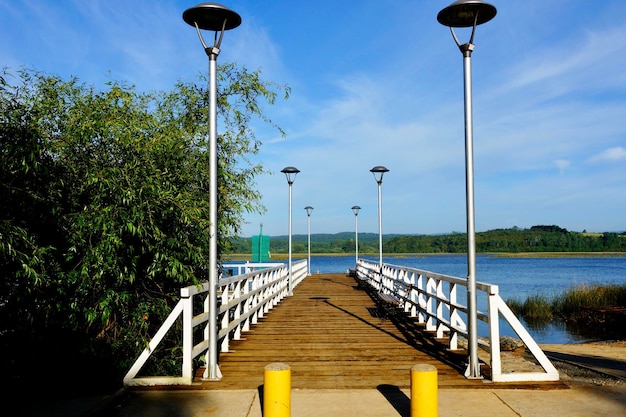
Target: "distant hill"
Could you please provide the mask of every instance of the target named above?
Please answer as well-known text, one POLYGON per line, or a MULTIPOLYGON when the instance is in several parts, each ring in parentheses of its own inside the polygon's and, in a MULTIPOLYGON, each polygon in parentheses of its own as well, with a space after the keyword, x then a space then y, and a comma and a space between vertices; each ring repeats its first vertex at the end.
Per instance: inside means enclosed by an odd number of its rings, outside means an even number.
MULTIPOLYGON (((497 229, 476 233, 476 250, 481 253, 506 252, 512 253, 523 252, 626 252, 626 234, 613 232, 596 233, 580 232, 571 232, 555 225, 539 225, 526 229, 513 228, 507 229, 497 229)), ((454 232, 449 234, 433 235, 399 234, 383 234, 383 249, 385 253, 462 253, 467 251, 467 239, 465 233, 454 232)), ((355 253, 355 232, 341 232, 333 234, 311 234, 311 252, 332 254, 355 253)), ((359 233, 359 253, 375 253, 379 250, 378 245, 379 234, 375 233, 359 233)), ((270 252, 275 253, 287 253, 288 247, 289 235, 270 236, 270 252)), ((297 234, 292 236, 292 249, 294 253, 305 253, 308 249, 308 234, 297 234)), ((232 240, 232 253, 251 253, 251 237, 232 240)))
MULTIPOLYGON (((327 234, 321 233, 311 234, 311 241, 326 243, 341 240, 349 240, 355 238, 355 232, 340 232, 333 234, 327 234)), ((369 242, 378 241, 379 237, 378 233, 359 233, 358 238, 360 242, 369 242)), ((292 237, 292 241, 308 241, 308 234, 294 234, 292 237)), ((271 236, 269 240, 288 240, 288 235, 279 235, 277 236, 271 236)), ((401 236, 398 234, 383 234, 383 238, 388 238, 397 236, 401 236)))

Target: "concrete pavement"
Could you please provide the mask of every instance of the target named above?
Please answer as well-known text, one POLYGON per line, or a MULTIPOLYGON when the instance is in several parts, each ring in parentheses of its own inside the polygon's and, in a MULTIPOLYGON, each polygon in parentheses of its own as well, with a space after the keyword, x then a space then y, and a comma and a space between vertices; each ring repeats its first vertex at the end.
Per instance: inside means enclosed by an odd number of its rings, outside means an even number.
MULTIPOLYGON (((42 400, 41 393, 31 392, 25 402, 23 395, 8 398, 5 407, 13 410, 11 414, 21 417, 195 417, 204 416, 227 417, 262 417, 262 394, 257 390, 172 390, 122 390, 112 396, 70 399, 42 400), (17 406, 10 407, 13 400, 17 406)), ((626 383, 622 380, 607 381, 602 385, 595 379, 580 378, 562 373, 563 384, 561 388, 539 389, 521 388, 515 389, 490 386, 488 381, 482 388, 438 388, 438 417, 462 416, 467 417, 581 417, 626 416, 626 383)), ((388 388, 384 389, 346 390, 291 390, 290 416, 295 417, 321 416, 325 417, 344 416, 371 417, 392 416, 411 417, 411 406, 410 389, 388 388)), ((626 365, 626 341, 588 343, 576 345, 542 345, 546 352, 559 353, 586 365, 623 378, 626 365)))
MULTIPOLYGON (((583 417, 626 416, 626 384, 612 386, 572 386, 567 389, 553 389, 547 390, 487 388, 481 389, 438 389, 438 416, 496 417, 583 417)), ((255 390, 211 391, 133 391, 92 415, 112 417, 195 417, 204 416, 227 417, 262 417, 261 394, 255 390)), ((383 390, 291 390, 290 415, 294 417, 345 416, 372 417, 391 416, 411 417, 410 389, 387 389, 383 390)))

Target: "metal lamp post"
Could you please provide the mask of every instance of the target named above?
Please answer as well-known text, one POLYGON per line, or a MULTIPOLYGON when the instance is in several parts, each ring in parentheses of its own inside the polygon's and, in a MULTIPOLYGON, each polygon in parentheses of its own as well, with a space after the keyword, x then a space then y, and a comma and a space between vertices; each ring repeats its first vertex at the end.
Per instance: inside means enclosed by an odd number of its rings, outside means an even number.
POLYGON ((382 166, 376 166, 370 170, 373 174, 376 181, 378 185, 378 214, 379 236, 379 272, 382 277, 382 268, 383 264, 382 255, 383 251, 382 246, 382 182, 384 173, 389 171, 386 167, 382 166))
POLYGON ((293 295, 292 270, 292 186, 296 176, 300 171, 294 167, 287 167, 280 171, 285 174, 288 183, 289 189, 289 215, 288 238, 288 295, 293 295))
POLYGON ((494 18, 497 12, 496 8, 492 5, 479 0, 458 0, 440 11, 437 16, 438 23, 449 27, 455 42, 463 55, 464 73, 465 137, 466 189, 467 243, 468 269, 467 284, 468 328, 469 335, 468 346, 469 361, 465 376, 469 378, 481 378, 478 357, 477 326, 476 264, 475 233, 473 161, 473 137, 472 104, 471 57, 474 46, 473 42, 476 26, 487 22, 494 18), (461 45, 454 31, 455 28, 472 27, 470 41, 461 45))
POLYGON ((182 16, 184 21, 195 28, 209 60, 209 149, 210 160, 209 165, 209 173, 210 181, 209 188, 210 220, 209 231, 210 242, 209 265, 209 309, 208 336, 210 345, 208 351, 207 365, 203 378, 211 380, 217 380, 222 378, 217 362, 217 293, 216 289, 217 281, 217 181, 218 170, 217 165, 216 94, 216 60, 219 53, 224 31, 238 27, 241 23, 241 17, 235 12, 220 4, 205 2, 185 10, 182 16), (199 30, 215 31, 213 46, 207 46, 199 30))
POLYGON ((311 266, 310 268, 311 262, 311 214, 313 210, 313 206, 306 206, 305 209, 307 213, 308 221, 308 271, 308 275, 311 275, 311 266))
POLYGON ((360 206, 356 205, 352 207, 352 210, 355 216, 355 265, 358 264, 358 213, 361 208, 360 206))

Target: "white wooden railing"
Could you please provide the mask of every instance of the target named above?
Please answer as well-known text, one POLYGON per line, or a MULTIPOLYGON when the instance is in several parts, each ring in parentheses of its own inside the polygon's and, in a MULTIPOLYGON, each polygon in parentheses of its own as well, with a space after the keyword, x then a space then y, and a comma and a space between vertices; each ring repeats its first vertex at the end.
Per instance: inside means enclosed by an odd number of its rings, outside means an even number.
MULTIPOLYGON (((280 302, 288 293, 289 270, 287 265, 274 263, 261 265, 249 264, 224 264, 222 268, 237 267, 239 272, 246 271, 233 277, 220 277, 217 284, 218 304, 217 320, 218 328, 217 344, 211 344, 208 338, 209 333, 206 327, 209 319, 208 304, 209 284, 205 282, 199 285, 181 288, 181 298, 159 330, 124 377, 125 386, 154 385, 191 385, 193 380, 193 360, 207 353, 210 348, 218 348, 223 352, 228 352, 230 340, 240 340, 242 331, 246 331, 280 302), (181 376, 161 376, 137 377, 139 372, 164 337, 182 315, 183 353, 181 376), (203 297, 202 302, 198 302, 196 297, 203 297)), ((292 263, 292 287, 295 288, 307 275, 307 259, 292 263)))
MULTIPOLYGON (((378 291, 390 294, 401 300, 404 311, 425 326, 425 330, 434 333, 435 337, 447 341, 449 350, 459 349, 459 337, 469 338, 467 323, 467 305, 460 302, 457 294, 460 289, 466 294, 467 284, 466 279, 406 267, 384 264, 381 272, 378 263, 359 259, 356 271, 358 279, 366 280, 378 291)), ((479 338, 479 347, 488 353, 491 370, 491 379, 495 382, 540 381, 559 381, 558 372, 528 332, 498 294, 498 285, 476 282, 477 297, 483 297, 483 304, 487 306, 487 312, 477 311, 477 320, 487 323, 487 334, 485 338, 479 338), (503 373, 500 345, 500 316, 506 321, 528 349, 544 372, 513 372, 503 373)))

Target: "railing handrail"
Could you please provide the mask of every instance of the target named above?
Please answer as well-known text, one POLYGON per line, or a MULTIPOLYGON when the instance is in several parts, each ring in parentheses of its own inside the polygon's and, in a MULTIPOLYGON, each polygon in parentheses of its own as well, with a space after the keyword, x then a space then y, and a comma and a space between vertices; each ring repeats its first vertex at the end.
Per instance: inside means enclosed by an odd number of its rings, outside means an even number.
MULTIPOLYGON (((235 264, 244 266, 248 272, 230 277, 220 277, 216 285, 219 302, 217 314, 219 346, 209 343, 206 326, 209 318, 208 304, 209 282, 180 288, 181 298, 161 327, 124 377, 125 386, 154 385, 190 385, 193 381, 193 360, 205 353, 209 354, 208 349, 217 348, 224 352, 228 351, 230 341, 240 339, 242 331, 247 330, 287 296, 289 273, 287 265, 282 263, 249 264, 235 264), (183 319, 183 356, 181 377, 166 376, 136 377, 139 372, 164 337, 181 315, 183 319), (194 296, 204 296, 203 310, 198 312, 194 311, 194 296), (199 333, 193 330, 199 326, 204 326, 201 340, 195 341, 193 336, 199 333)), ((307 277, 307 260, 301 260, 292 264, 293 289, 307 277)))
MULTIPOLYGON (((424 324, 427 331, 433 331, 438 339, 447 338, 449 350, 458 350, 459 335, 469 339, 467 321, 468 307, 457 299, 457 287, 468 287, 466 279, 413 268, 387 264, 383 264, 382 271, 376 262, 359 259, 356 268, 357 278, 366 280, 378 291, 391 294, 402 301, 402 307, 407 314, 418 319, 418 323, 424 324), (447 282, 447 288, 442 284, 447 282)), ((487 323, 489 331, 487 344, 482 340, 478 341, 489 354, 492 382, 559 381, 559 373, 528 332, 499 295, 499 286, 477 281, 476 290, 484 293, 487 297, 488 312, 477 312, 477 319, 487 323), (503 373, 502 367, 499 326, 500 315, 509 324, 543 369, 543 372, 515 372, 503 373)))

